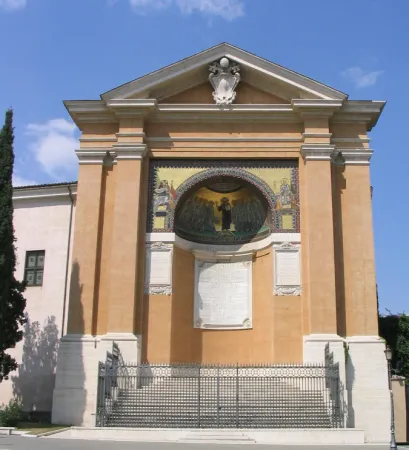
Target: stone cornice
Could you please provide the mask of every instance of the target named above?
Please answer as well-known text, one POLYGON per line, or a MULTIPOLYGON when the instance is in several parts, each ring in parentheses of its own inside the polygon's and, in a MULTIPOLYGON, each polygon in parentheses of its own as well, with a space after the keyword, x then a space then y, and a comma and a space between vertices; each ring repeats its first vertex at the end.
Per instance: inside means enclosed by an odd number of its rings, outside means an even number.
POLYGON ((331 121, 333 123, 362 123, 366 125, 367 131, 370 131, 376 124, 386 104, 386 101, 372 101, 350 100, 345 102, 343 106, 334 116, 331 121))
POLYGON ((83 123, 118 123, 121 117, 138 117, 147 118, 150 122, 189 121, 204 121, 213 122, 217 121, 238 122, 260 121, 300 123, 307 118, 328 118, 331 123, 363 123, 369 131, 375 124, 386 102, 332 100, 324 99, 293 99, 291 104, 235 104, 224 106, 213 104, 157 104, 156 99, 113 99, 106 103, 102 100, 94 101, 68 101, 64 102, 71 116, 81 130, 83 123))
POLYGON ((109 100, 106 104, 107 108, 113 111, 116 117, 120 118, 129 117, 143 117, 152 112, 156 109, 157 102, 156 99, 115 99, 113 100, 109 100))
POLYGON ((329 118, 334 115, 335 112, 341 108, 343 104, 343 100, 339 100, 313 99, 293 99, 292 104, 294 111, 298 113, 301 117, 306 118, 329 118))
POLYGON ((372 156, 374 151, 371 149, 361 149, 363 148, 355 149, 348 148, 344 149, 338 148, 337 149, 342 156, 345 165, 370 165, 370 160, 372 156))
POLYGON ((103 164, 105 158, 107 154, 112 151, 112 148, 100 148, 96 149, 83 149, 75 150, 80 165, 88 165, 103 164))
POLYGON ((331 161, 333 157, 336 152, 336 149, 334 145, 324 144, 303 144, 301 147, 301 153, 305 161, 331 161))
POLYGON ((147 153, 148 149, 146 145, 141 143, 135 144, 121 143, 123 144, 115 144, 113 147, 113 151, 115 152, 117 161, 122 160, 139 160, 144 158, 147 153))

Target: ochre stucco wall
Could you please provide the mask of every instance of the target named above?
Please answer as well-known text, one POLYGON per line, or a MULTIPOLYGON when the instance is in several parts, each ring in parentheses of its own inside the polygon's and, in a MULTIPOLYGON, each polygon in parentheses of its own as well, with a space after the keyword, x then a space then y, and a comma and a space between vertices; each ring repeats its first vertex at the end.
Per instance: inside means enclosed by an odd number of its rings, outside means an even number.
POLYGON ((202 330, 193 328, 194 288, 194 257, 191 253, 176 247, 174 251, 173 264, 173 291, 172 296, 145 295, 144 359, 151 363, 156 362, 250 363, 287 362, 302 362, 302 297, 283 297, 273 296, 273 263, 272 248, 257 253, 253 260, 252 282, 253 286, 253 328, 249 330, 202 330))
MULTIPOLYGON (((206 362, 213 363, 302 362, 303 336, 313 333, 337 333, 343 336, 377 334, 375 282, 369 168, 364 166, 335 166, 329 161, 304 161, 300 152, 303 143, 328 144, 342 142, 342 148, 368 148, 366 128, 362 124, 330 123, 329 118, 298 116, 291 123, 246 120, 228 121, 161 121, 129 117, 121 118, 118 123, 84 124, 82 130, 81 149, 108 148, 116 144, 142 144, 145 136, 149 148, 144 160, 121 160, 108 171, 99 165, 85 165, 80 168, 77 212, 73 256, 74 266, 69 318, 69 332, 99 334, 118 332, 142 334, 142 359, 152 362, 206 362), (273 296, 273 257, 271 248, 258 252, 253 260, 253 328, 249 330, 227 331, 193 329, 194 255, 175 246, 173 257, 173 292, 172 296, 144 295, 145 243, 149 158, 250 158, 296 158, 299 162, 302 275, 302 297, 273 296)), ((237 90, 237 103, 248 104, 286 103, 283 99, 242 83, 237 90)), ((178 94, 159 103, 189 103, 213 104, 211 86, 205 84, 178 94)))

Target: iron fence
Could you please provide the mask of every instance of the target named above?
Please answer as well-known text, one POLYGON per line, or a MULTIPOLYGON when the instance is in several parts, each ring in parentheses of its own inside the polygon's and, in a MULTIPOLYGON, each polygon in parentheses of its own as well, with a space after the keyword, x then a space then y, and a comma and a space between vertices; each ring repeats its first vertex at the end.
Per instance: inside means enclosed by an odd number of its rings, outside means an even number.
POLYGON ((160 365, 151 364, 127 365, 117 356, 109 354, 106 362, 99 365, 99 373, 97 403, 97 427, 184 428, 339 428, 344 426, 344 414, 341 406, 338 368, 336 364, 310 365, 210 365, 182 364, 160 365))

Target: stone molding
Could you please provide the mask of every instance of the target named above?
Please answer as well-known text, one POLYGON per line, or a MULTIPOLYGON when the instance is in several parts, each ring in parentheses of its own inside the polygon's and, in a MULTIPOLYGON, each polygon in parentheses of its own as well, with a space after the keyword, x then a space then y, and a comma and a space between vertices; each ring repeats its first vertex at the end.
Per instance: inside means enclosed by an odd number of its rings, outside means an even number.
POLYGON ((99 148, 97 149, 83 149, 75 150, 80 165, 98 165, 98 164, 102 165, 106 156, 113 148, 99 148))
POLYGON ((354 165, 367 166, 370 164, 370 160, 375 150, 369 149, 346 149, 336 148, 342 156, 345 165, 354 165))
POLYGON ((117 161, 122 160, 139 160, 143 159, 146 155, 148 151, 146 144, 140 144, 142 143, 134 144, 127 144, 124 143, 120 144, 116 144, 112 147, 115 152, 117 161))
POLYGON ((274 243, 291 242, 289 243, 297 244, 301 242, 301 237, 300 233, 274 233, 262 240, 250 243, 235 245, 217 245, 196 243, 191 241, 186 240, 178 236, 174 233, 168 232, 155 232, 146 234, 146 241, 148 244, 158 242, 164 243, 169 242, 182 249, 196 254, 207 255, 207 257, 222 258, 236 257, 256 252, 268 248, 274 243))
POLYGON ((303 144, 301 147, 301 153, 305 161, 331 161, 333 157, 336 152, 336 148, 334 145, 324 144, 303 144))

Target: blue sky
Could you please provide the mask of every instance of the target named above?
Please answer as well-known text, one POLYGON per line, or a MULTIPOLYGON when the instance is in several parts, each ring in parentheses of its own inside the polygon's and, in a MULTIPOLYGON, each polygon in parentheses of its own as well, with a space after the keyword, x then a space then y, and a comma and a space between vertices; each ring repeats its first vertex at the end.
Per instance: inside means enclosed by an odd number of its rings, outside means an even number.
POLYGON ((407 117, 409 57, 409 1, 404 0, 154 0, 0 0, 1 85, 0 112, 12 106, 15 112, 16 183, 51 182, 76 179, 77 165, 73 150, 77 145, 78 134, 61 101, 67 99, 97 99, 101 93, 133 79, 221 42, 225 41, 348 93, 352 99, 388 100, 387 105, 377 127, 371 134, 371 146, 375 151, 372 161, 373 206, 378 280, 381 310, 409 311, 408 295, 403 282, 409 279, 409 240, 404 235, 407 229, 409 188, 407 170, 407 117))

